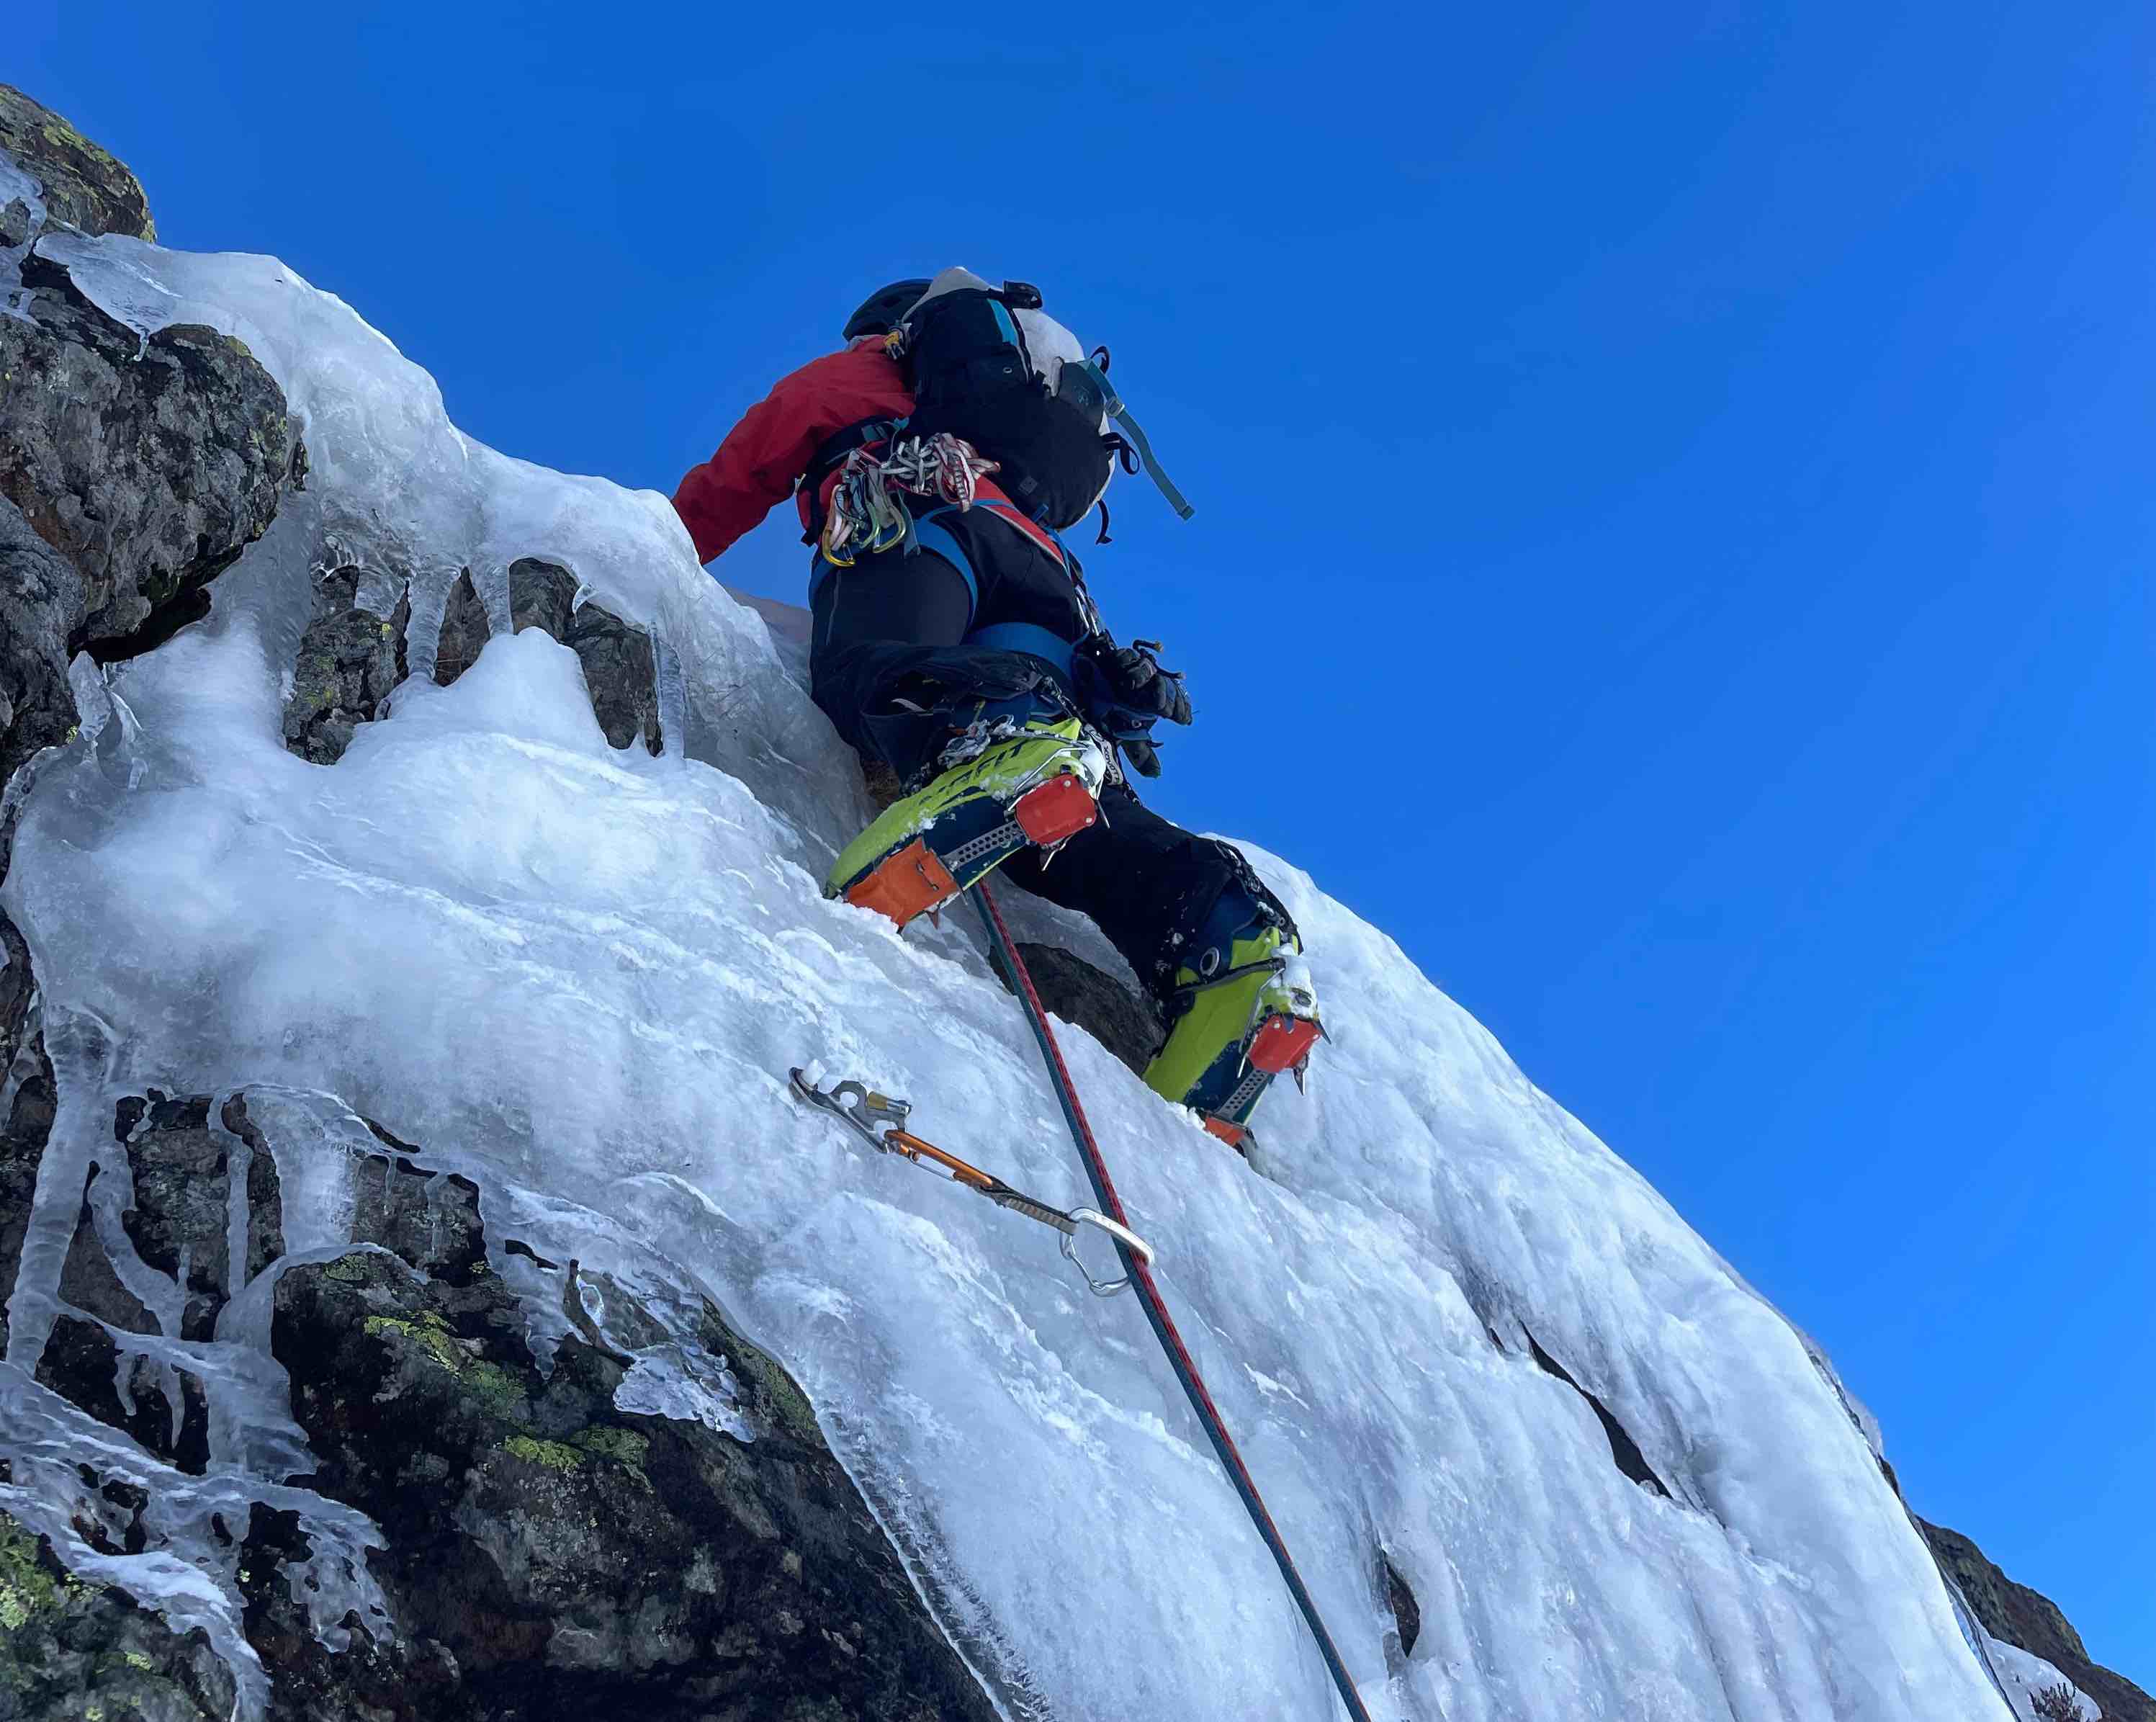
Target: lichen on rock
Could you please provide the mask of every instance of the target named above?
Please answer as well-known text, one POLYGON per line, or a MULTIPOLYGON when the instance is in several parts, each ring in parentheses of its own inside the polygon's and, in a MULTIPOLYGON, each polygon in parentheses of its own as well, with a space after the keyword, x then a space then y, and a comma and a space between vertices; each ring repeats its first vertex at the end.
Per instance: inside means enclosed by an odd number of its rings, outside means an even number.
POLYGON ((154 242, 157 235, 144 191, 133 172, 104 148, 87 138, 66 120, 10 85, 0 85, 0 147, 40 181, 47 220, 63 221, 91 235, 114 232, 154 242))
MULTIPOLYGON (((208 585, 266 529, 286 488, 301 482, 305 460, 280 389, 239 339, 201 326, 174 326, 145 340, 89 302, 61 266, 38 254, 39 236, 56 226, 151 239, 155 233, 140 185, 127 169, 63 119, 12 88, 0 85, 0 148, 10 183, 37 186, 0 206, 0 240, 8 279, 0 300, 0 784, 42 748, 71 739, 78 718, 67 672, 77 652, 108 662, 142 652, 208 612, 208 585)), ((7 833, 0 830, 0 871, 7 862, 7 833)))

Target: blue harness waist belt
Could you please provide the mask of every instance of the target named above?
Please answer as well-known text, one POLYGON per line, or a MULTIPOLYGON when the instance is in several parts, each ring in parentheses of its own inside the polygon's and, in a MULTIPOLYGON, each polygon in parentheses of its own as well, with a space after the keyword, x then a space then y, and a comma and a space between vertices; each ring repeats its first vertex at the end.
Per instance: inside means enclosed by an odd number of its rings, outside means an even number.
POLYGON ((1025 653, 1047 661, 1067 682, 1075 681, 1073 645, 1048 629, 1032 623, 1005 622, 988 625, 971 631, 962 643, 969 646, 1025 653))

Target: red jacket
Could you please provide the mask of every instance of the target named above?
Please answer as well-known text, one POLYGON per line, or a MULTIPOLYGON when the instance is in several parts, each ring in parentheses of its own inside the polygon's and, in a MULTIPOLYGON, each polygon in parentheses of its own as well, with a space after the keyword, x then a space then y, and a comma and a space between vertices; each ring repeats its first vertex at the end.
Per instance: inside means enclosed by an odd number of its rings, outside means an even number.
MULTIPOLYGON (((690 469, 672 499, 703 563, 716 558, 788 496, 824 443, 838 432, 866 419, 907 417, 914 404, 897 362, 886 355, 878 337, 866 336, 846 350, 815 359, 779 381, 765 398, 750 409, 709 460, 690 469)), ((811 526, 813 499, 804 494, 798 499, 805 532, 811 526)), ((836 482, 834 470, 823 488, 836 482)))

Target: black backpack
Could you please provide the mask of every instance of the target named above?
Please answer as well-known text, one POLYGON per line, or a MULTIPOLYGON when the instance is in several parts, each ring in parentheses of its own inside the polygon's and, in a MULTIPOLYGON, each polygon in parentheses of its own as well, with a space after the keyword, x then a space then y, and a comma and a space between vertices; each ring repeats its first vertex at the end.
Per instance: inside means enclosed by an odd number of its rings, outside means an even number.
POLYGON ((916 402, 904 434, 927 438, 946 431, 963 439, 1000 466, 993 481, 1028 516, 1053 529, 1068 528, 1081 521, 1106 486, 1120 439, 1103 434, 1099 408, 1054 395, 1034 368, 1021 329, 1010 311, 1039 309, 1042 300, 1037 290, 1014 281, 999 289, 966 287, 940 293, 913 310, 891 337, 916 402))

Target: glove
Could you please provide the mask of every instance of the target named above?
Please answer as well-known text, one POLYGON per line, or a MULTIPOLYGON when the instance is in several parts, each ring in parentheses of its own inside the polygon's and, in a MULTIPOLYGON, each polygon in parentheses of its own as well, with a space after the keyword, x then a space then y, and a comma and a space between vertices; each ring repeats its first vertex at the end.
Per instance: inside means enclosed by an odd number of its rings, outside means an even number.
POLYGON ((1150 732, 1159 719, 1187 725, 1193 721, 1193 710, 1180 673, 1165 670, 1158 661, 1158 643, 1142 640, 1123 647, 1103 633, 1080 643, 1076 655, 1078 687, 1087 717, 1117 743, 1134 770, 1148 778, 1158 777, 1162 767, 1150 732))

